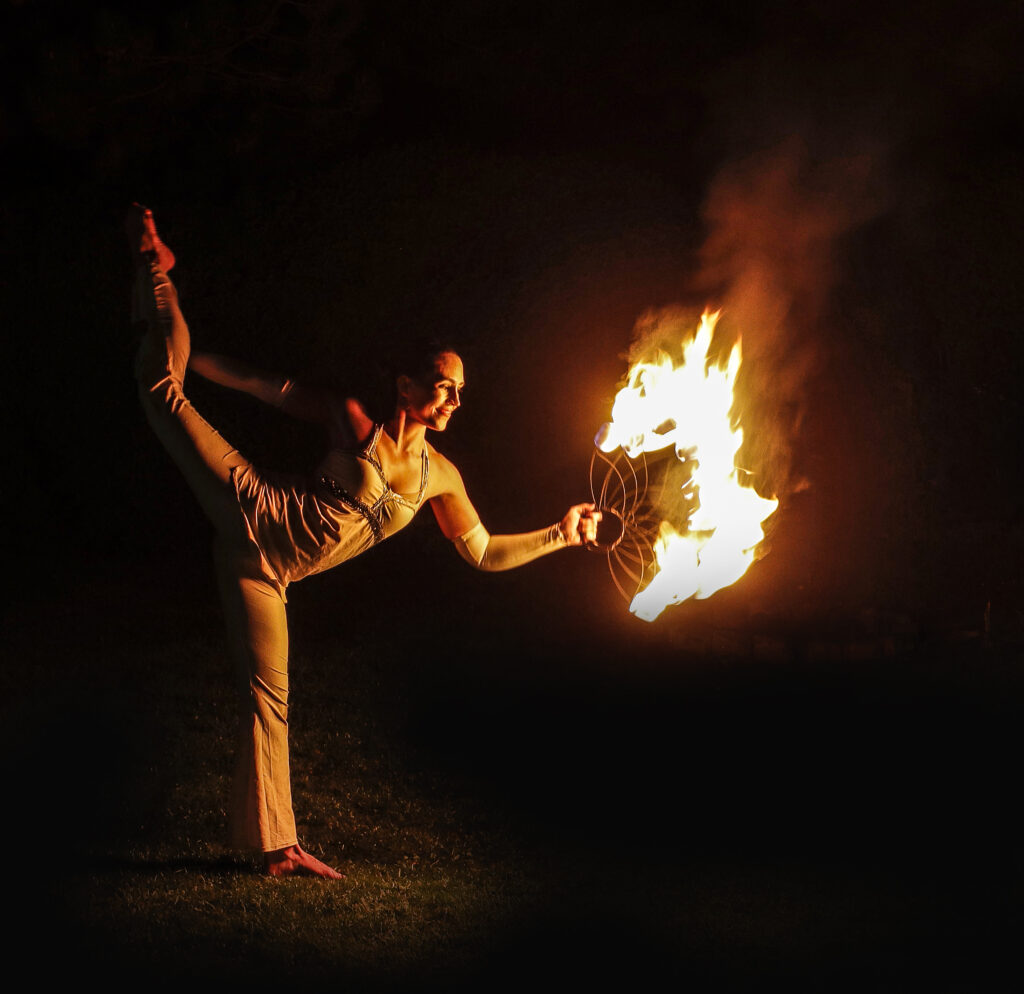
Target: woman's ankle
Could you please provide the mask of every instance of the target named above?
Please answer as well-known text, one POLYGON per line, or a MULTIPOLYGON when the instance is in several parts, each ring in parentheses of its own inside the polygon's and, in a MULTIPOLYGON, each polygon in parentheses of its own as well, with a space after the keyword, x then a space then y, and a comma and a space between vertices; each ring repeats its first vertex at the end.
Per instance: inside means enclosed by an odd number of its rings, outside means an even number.
POLYGON ((158 269, 165 273, 173 268, 176 260, 174 254, 160 239, 151 210, 137 203, 132 205, 125 223, 125 227, 130 249, 135 257, 137 264, 151 270, 158 269))

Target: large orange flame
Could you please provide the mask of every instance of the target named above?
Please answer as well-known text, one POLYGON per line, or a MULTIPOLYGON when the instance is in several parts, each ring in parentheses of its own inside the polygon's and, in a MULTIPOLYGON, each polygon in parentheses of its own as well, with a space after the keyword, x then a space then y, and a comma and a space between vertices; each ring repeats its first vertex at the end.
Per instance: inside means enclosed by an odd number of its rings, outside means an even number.
POLYGON ((734 383, 742 362, 740 342, 733 346, 725 368, 707 362, 718 313, 704 313, 693 341, 683 344, 683 358, 679 364, 663 353, 656 361, 636 362, 628 372, 627 381, 614 400, 611 421, 600 429, 596 442, 608 454, 621 446, 630 459, 673 446, 678 460, 694 468, 680 491, 692 509, 682 534, 664 519, 654 545, 656 574, 633 599, 629 609, 640 619, 653 622, 667 606, 693 597, 704 598, 737 581, 748 569, 764 536, 763 523, 777 508, 778 500, 761 498, 751 487, 743 484, 735 459, 743 441, 743 431, 732 417, 734 383))

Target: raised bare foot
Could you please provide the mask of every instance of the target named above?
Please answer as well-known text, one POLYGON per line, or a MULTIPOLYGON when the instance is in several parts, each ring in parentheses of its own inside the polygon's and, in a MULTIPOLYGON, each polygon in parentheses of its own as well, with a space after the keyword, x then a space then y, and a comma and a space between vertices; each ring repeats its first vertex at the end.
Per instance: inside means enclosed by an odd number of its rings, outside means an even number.
POLYGON ((162 241, 157 232, 153 215, 151 210, 135 202, 130 210, 125 222, 125 227, 129 240, 131 251, 144 255, 148 253, 155 253, 161 270, 166 273, 172 269, 176 261, 173 253, 162 241))
POLYGON ((343 875, 309 854, 297 844, 280 850, 264 853, 265 871, 268 875, 278 877, 295 875, 316 876, 328 879, 345 879, 343 875))

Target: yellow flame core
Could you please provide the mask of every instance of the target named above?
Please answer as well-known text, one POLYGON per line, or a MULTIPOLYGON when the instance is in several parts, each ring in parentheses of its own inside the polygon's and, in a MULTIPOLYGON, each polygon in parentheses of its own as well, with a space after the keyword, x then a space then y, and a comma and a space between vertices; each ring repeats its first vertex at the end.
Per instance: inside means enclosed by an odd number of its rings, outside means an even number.
POLYGON ((708 354, 719 312, 704 314, 693 341, 684 345, 682 363, 676 364, 664 353, 654 362, 637 362, 629 371, 626 384, 614 398, 611 421, 598 436, 599 447, 608 453, 621 446, 631 458, 673 446, 680 461, 693 460, 693 473, 681 489, 696 502, 683 535, 665 520, 654 545, 656 573, 647 586, 634 597, 629 608, 640 619, 652 622, 668 606, 692 597, 705 598, 736 581, 747 571, 764 536, 763 523, 777 508, 778 500, 761 498, 753 489, 742 484, 735 462, 744 434, 731 417, 735 381, 742 361, 740 343, 733 346, 725 369, 708 364, 708 354))

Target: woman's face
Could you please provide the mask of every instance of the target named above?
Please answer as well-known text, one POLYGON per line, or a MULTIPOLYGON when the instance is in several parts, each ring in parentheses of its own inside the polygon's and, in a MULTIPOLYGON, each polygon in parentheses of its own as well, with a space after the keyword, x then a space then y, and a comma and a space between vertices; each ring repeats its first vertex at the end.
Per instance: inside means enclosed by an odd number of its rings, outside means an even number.
POLYGON ((420 378, 403 377, 400 383, 400 391, 407 418, 434 430, 444 431, 451 416, 461 404, 461 392, 464 386, 464 373, 462 361, 458 355, 452 352, 443 352, 436 358, 432 375, 420 378))

